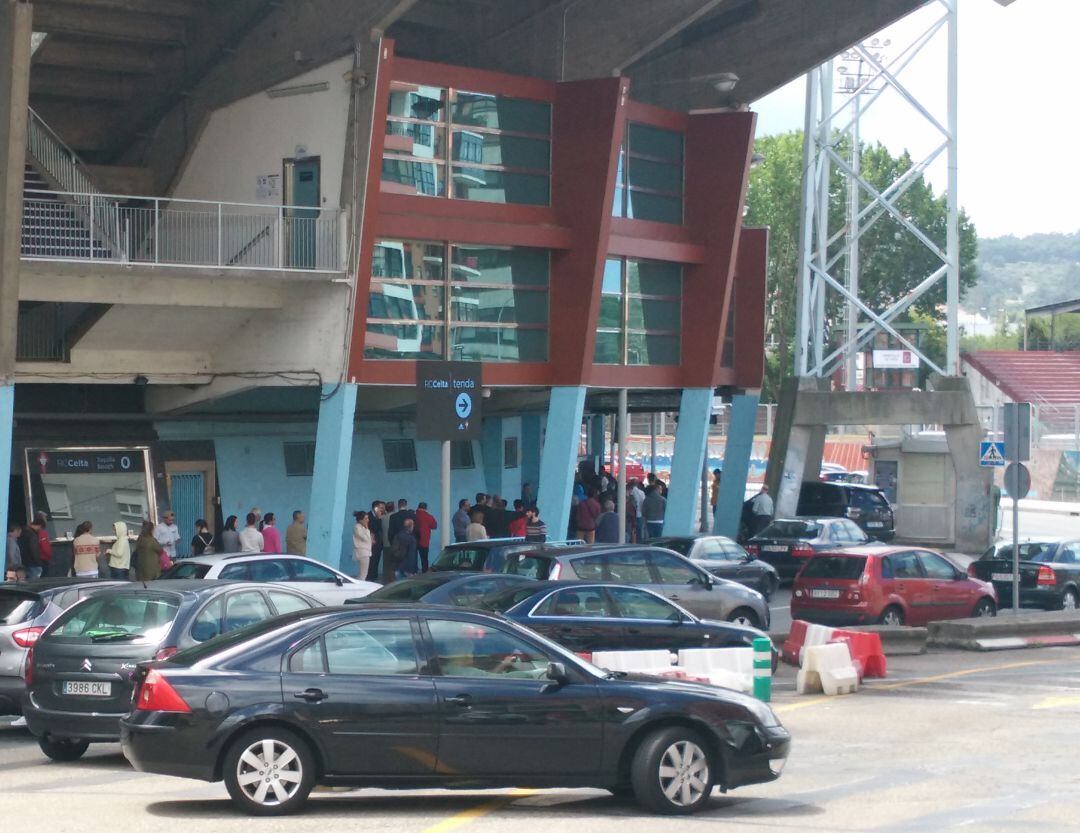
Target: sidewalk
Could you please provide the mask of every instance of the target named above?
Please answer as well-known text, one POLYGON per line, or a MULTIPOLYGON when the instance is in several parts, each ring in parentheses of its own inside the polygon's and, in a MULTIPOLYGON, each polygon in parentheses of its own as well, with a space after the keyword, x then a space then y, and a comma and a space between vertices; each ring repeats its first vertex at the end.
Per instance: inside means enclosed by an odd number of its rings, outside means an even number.
MULTIPOLYGON (((1020 499, 1019 504, 1019 510, 1037 513, 1080 516, 1080 503, 1075 502, 1051 501, 1028 499, 1020 499)), ((1000 505, 1002 510, 1011 512, 1013 503, 1011 498, 1003 496, 1000 505)))

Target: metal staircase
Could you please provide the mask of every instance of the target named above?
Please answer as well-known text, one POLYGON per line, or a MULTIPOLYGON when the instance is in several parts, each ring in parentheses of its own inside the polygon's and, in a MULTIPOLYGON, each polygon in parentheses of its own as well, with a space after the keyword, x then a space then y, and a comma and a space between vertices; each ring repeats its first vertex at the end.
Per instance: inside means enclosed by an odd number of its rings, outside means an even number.
POLYGON ((110 258, 110 250, 97 235, 91 235, 89 218, 84 208, 61 199, 32 163, 27 162, 24 172, 24 197, 22 219, 21 256, 28 258, 38 257, 51 258, 110 258))

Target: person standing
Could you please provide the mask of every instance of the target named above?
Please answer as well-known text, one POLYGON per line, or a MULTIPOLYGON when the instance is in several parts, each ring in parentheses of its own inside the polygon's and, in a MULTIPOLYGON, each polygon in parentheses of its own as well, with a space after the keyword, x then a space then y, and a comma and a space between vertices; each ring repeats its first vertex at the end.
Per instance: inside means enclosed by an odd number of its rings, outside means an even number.
POLYGON ((393 499, 383 501, 383 513, 381 519, 381 533, 383 541, 383 552, 385 558, 392 545, 392 539, 390 533, 390 519, 395 511, 395 503, 393 499))
POLYGON ((626 485, 627 498, 626 496, 626 517, 625 521, 626 525, 625 538, 625 542, 640 542, 641 539, 638 533, 639 518, 637 505, 632 495, 633 487, 633 480, 626 485))
POLYGON ((432 531, 438 528, 437 520, 428 511, 428 504, 420 501, 415 516, 415 521, 420 568, 420 572, 427 572, 429 568, 429 559, 432 531))
POLYGON ((710 485, 710 504, 714 515, 717 506, 722 473, 721 469, 715 467, 712 472, 712 481, 710 485))
POLYGON ((469 542, 488 539, 488 534, 483 522, 483 514, 475 510, 471 516, 471 521, 466 530, 466 540, 469 542))
POLYGON ((269 554, 280 554, 282 551, 282 545, 280 533, 276 526, 276 517, 273 512, 269 512, 264 516, 261 530, 263 537, 263 543, 262 552, 269 554))
POLYGON ((547 528, 545 523, 540 519, 539 510, 534 504, 526 510, 526 529, 525 538, 527 542, 544 543, 547 539, 547 528))
POLYGON ((487 515, 489 510, 488 501, 488 496, 484 493, 476 493, 476 503, 469 510, 470 523, 474 522, 476 513, 480 513, 480 519, 479 523, 485 527, 485 536, 487 535, 488 523, 487 515))
POLYGON ((455 543, 461 543, 466 541, 467 529, 470 522, 469 511, 469 503, 467 499, 463 499, 459 501, 457 512, 453 515, 452 522, 455 543))
POLYGON ((73 567, 76 577, 83 578, 99 578, 98 556, 100 552, 100 543, 97 537, 92 534, 92 522, 84 521, 76 528, 76 535, 73 542, 73 567))
POLYGON ((175 521, 175 513, 171 510, 166 510, 160 523, 153 527, 153 535, 172 561, 177 560, 177 544, 181 537, 175 521))
POLYGON ((230 515, 226 520, 221 535, 221 553, 239 553, 241 548, 240 541, 239 532, 237 528, 238 518, 234 515, 230 515))
POLYGON ((766 484, 762 484, 761 488, 751 501, 751 511, 753 523, 751 534, 755 535, 760 532, 771 522, 774 511, 774 504, 766 484))
POLYGON ((41 576, 50 576, 53 553, 52 545, 47 528, 48 516, 43 512, 36 513, 33 525, 36 531, 38 539, 38 545, 40 556, 41 576))
POLYGON ((663 532, 664 518, 666 511, 666 500, 663 496, 658 485, 649 485, 642 508, 647 534, 649 539, 661 536, 663 532))
POLYGON ((114 542, 107 552, 109 569, 109 577, 114 580, 127 580, 130 575, 131 552, 127 526, 124 521, 116 521, 113 526, 115 538, 114 542))
POLYGON ((253 512, 249 512, 246 517, 246 527, 239 533, 240 553, 261 553, 264 545, 264 537, 257 527, 259 519, 257 515, 253 512))
POLYGON ((308 531, 305 522, 305 515, 300 509, 292 512, 292 523, 288 526, 285 536, 285 551, 289 554, 306 556, 306 551, 308 531))
POLYGON ((210 532, 209 527, 205 519, 198 519, 195 524, 196 532, 190 543, 191 556, 211 555, 216 552, 216 541, 214 535, 210 532))
POLYGON ((415 521, 412 517, 406 517, 400 530, 394 540, 394 547, 400 557, 396 572, 396 578, 404 578, 416 573, 418 551, 415 521))
POLYGON ((371 558, 367 575, 360 577, 370 581, 378 581, 380 577, 380 570, 381 562, 384 551, 382 532, 383 501, 375 500, 371 504, 371 509, 368 519, 368 526, 371 536, 371 558))
POLYGON ((11 580, 20 581, 25 579, 26 575, 23 567, 19 542, 19 538, 21 534, 21 527, 16 521, 8 524, 6 548, 5 565, 3 573, 5 580, 11 580))
POLYGON ((514 502, 514 507, 509 524, 509 533, 510 537, 519 538, 524 538, 527 530, 527 516, 525 510, 524 501, 517 498, 514 502))
POLYGON ((370 517, 368 512, 360 510, 353 513, 355 521, 352 538, 353 550, 353 558, 357 565, 357 578, 363 581, 367 578, 371 565, 373 538, 370 528, 370 517))
POLYGON ((41 578, 43 573, 43 567, 41 559, 41 547, 38 527, 35 522, 30 522, 21 531, 19 541, 20 554, 26 578, 30 580, 41 578))
POLYGON ((596 488, 591 488, 585 501, 579 503, 575 511, 575 519, 578 537, 590 544, 595 542, 596 523, 602 512, 602 508, 596 496, 596 488))
POLYGON ((619 518, 615 510, 615 504, 610 500, 606 500, 603 506, 603 511, 597 519, 595 533, 595 543, 618 543, 619 533, 619 518))
POLYGON ((145 582, 159 579, 162 571, 162 556, 168 553, 154 535, 155 526, 148 520, 143 522, 135 547, 137 580, 145 582))
POLYGON ((629 494, 635 507, 636 533, 636 540, 642 543, 645 539, 645 524, 642 511, 642 507, 645 499, 645 492, 642 488, 640 481, 636 480, 631 481, 631 486, 629 494))

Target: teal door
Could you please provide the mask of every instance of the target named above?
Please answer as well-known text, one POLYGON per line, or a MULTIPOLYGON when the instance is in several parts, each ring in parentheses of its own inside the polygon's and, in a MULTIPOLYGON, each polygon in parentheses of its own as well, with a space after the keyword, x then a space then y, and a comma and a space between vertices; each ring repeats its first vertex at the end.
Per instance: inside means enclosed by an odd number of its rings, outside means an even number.
POLYGON ((285 160, 285 203, 288 207, 285 212, 286 264, 288 268, 308 269, 317 267, 317 221, 321 199, 320 182, 320 159, 316 157, 298 160, 285 160))
POLYGON ((205 509, 205 478, 202 472, 171 473, 170 479, 172 508, 175 513, 181 540, 177 543, 177 555, 182 558, 190 556, 190 542, 195 533, 195 522, 203 517, 205 509))

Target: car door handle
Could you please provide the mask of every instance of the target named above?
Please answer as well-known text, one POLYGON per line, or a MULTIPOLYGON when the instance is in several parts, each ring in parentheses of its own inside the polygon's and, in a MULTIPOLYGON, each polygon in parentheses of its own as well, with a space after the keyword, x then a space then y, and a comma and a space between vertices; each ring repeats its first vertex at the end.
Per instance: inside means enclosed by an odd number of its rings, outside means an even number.
POLYGON ((675 601, 677 601, 681 598, 677 595, 672 595, 668 597, 668 598, 675 601))
POLYGON ((321 689, 313 688, 308 688, 303 691, 295 692, 293 696, 297 699, 303 700, 310 703, 317 703, 327 699, 327 695, 321 689))
POLYGON ((467 708, 472 704, 472 697, 467 694, 461 694, 444 698, 445 703, 459 706, 467 708))

